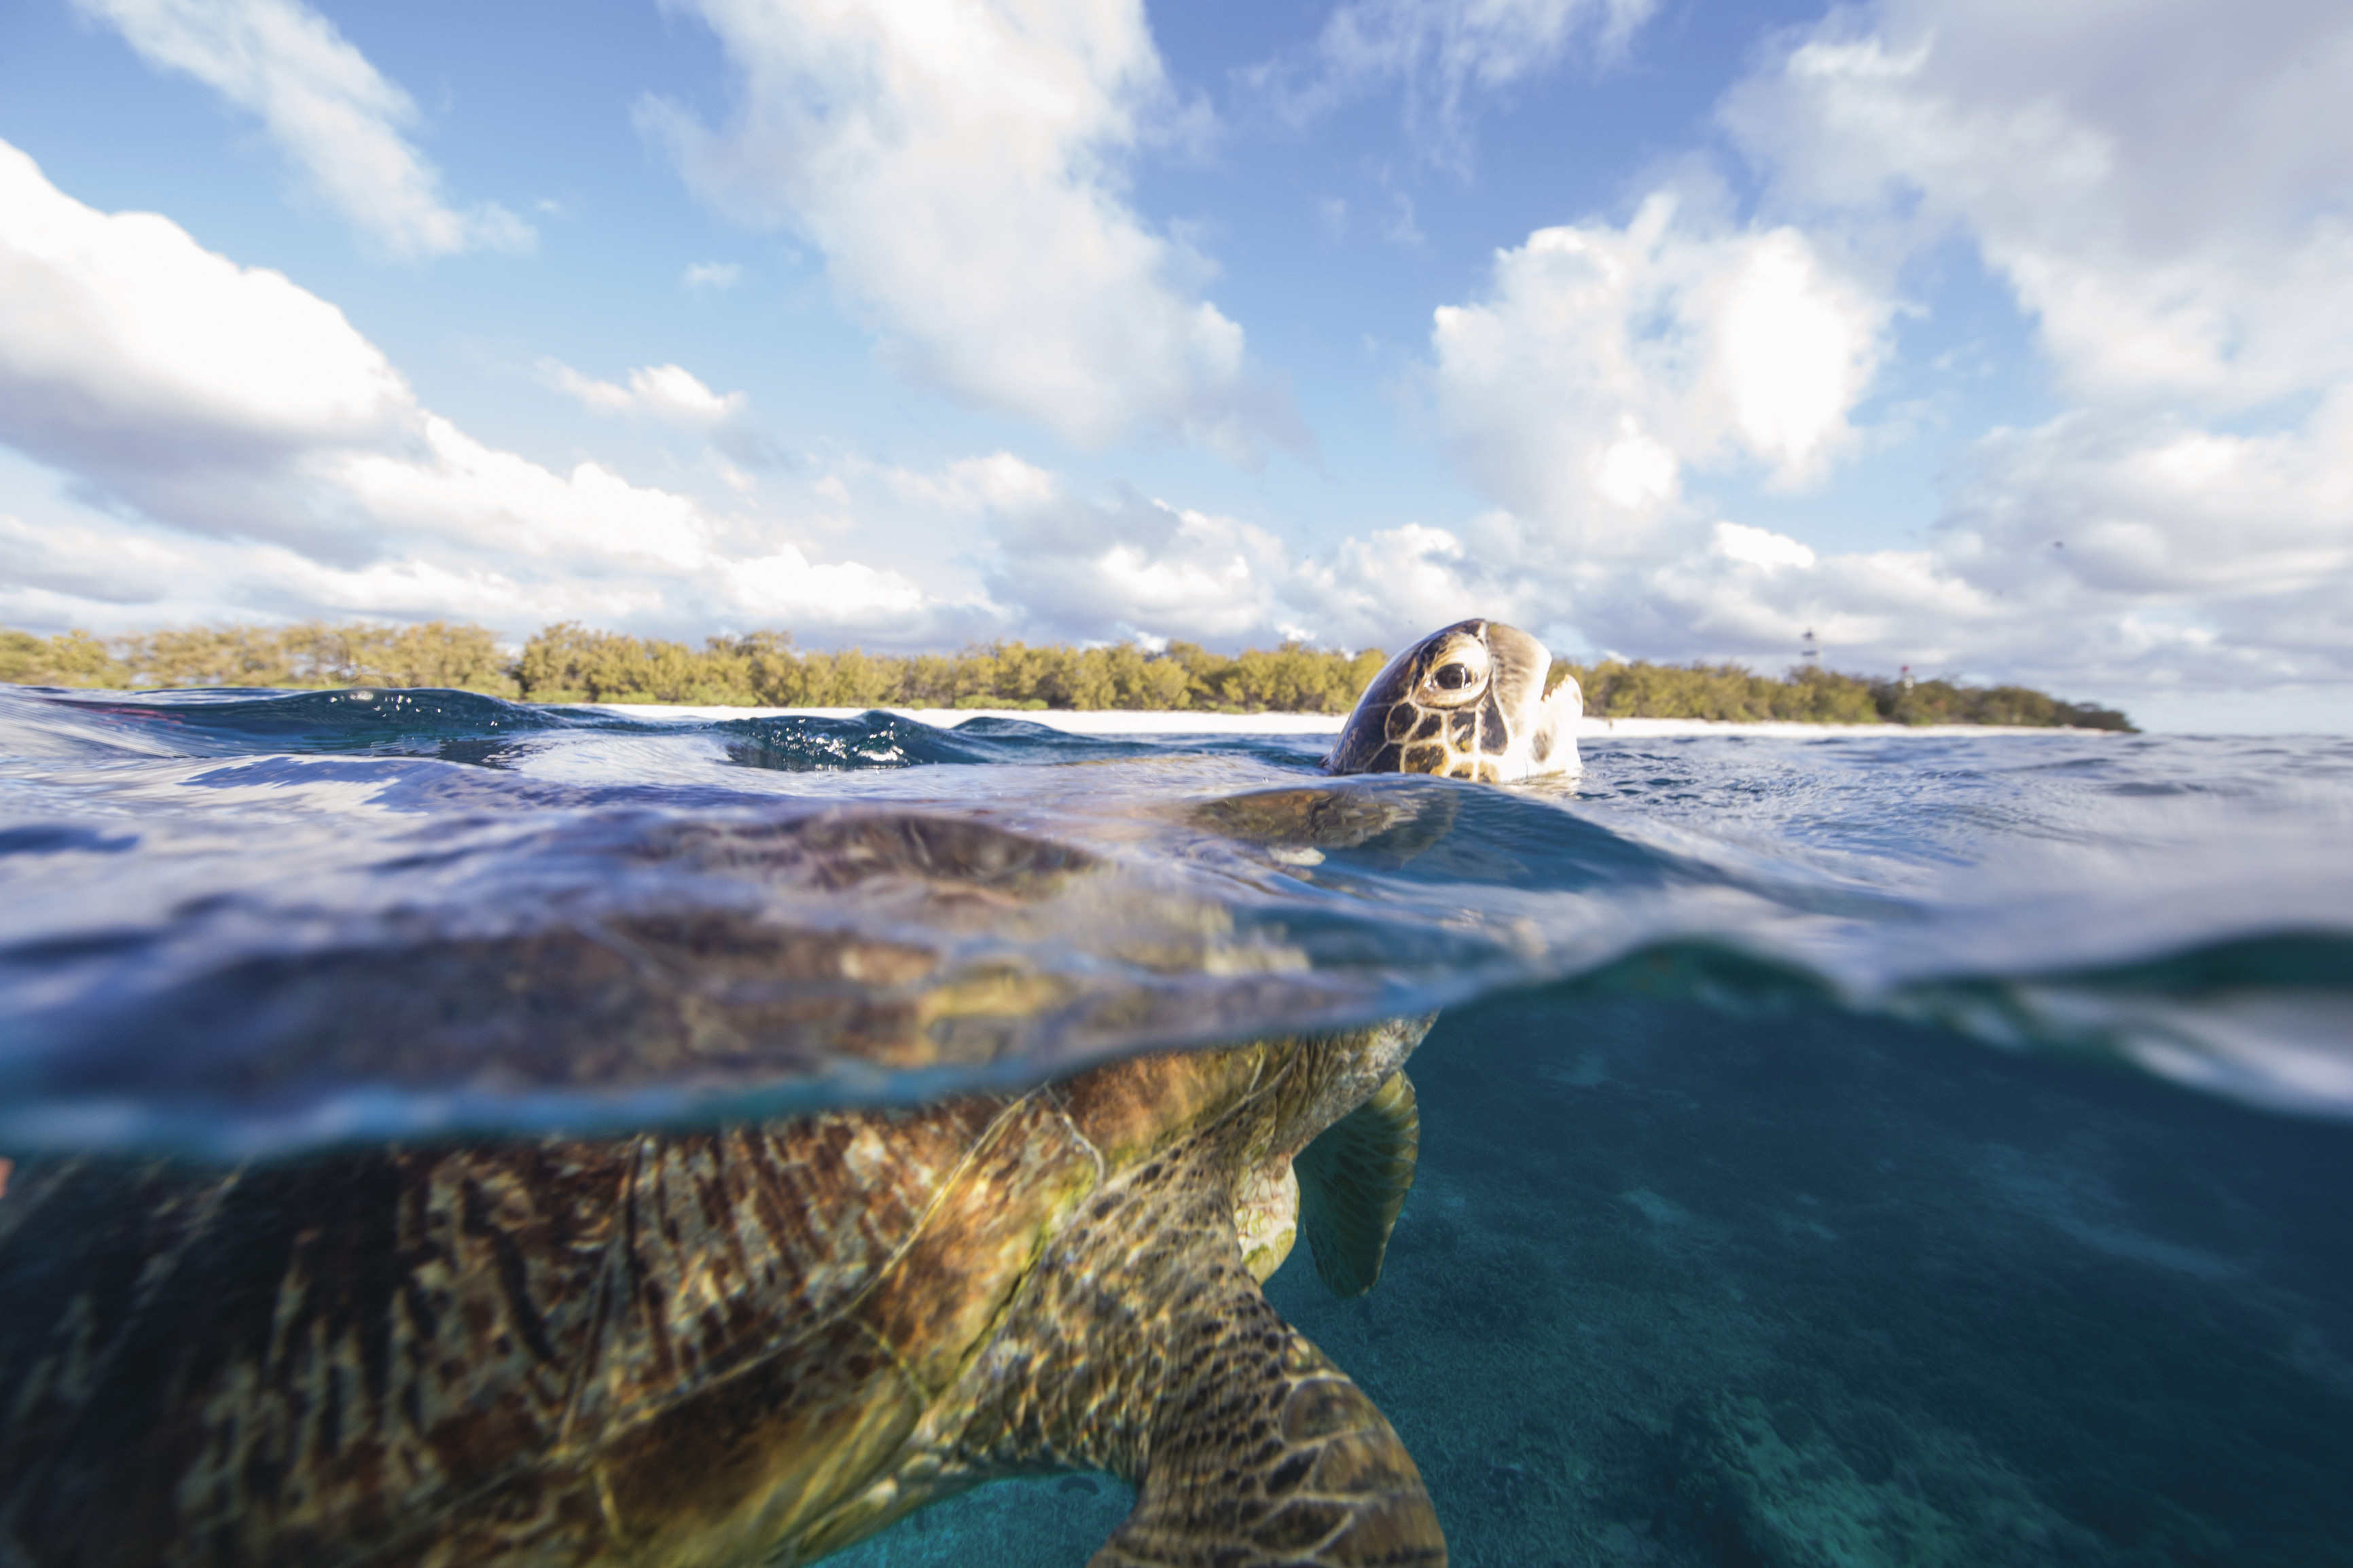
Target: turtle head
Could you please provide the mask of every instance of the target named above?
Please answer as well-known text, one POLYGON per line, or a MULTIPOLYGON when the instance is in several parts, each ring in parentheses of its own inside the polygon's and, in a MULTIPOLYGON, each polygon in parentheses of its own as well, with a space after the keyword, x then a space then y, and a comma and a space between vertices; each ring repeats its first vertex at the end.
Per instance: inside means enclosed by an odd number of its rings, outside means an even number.
POLYGON ((1500 783, 1581 770, 1573 732, 1582 697, 1575 679, 1566 678, 1548 698, 1545 690, 1552 657, 1536 639, 1517 628, 1475 617, 1436 631, 1391 660, 1366 689, 1324 765, 1332 773, 1417 773, 1500 783))

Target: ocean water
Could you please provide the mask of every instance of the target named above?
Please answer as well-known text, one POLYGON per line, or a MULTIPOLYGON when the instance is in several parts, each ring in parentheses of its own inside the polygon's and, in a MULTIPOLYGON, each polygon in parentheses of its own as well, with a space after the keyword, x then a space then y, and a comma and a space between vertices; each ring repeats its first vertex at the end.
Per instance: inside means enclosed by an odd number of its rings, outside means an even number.
MULTIPOLYGON (((1294 1263, 1269 1292, 1389 1414, 1429 1479, 1457 1564, 2353 1563, 2353 741, 2087 735, 1587 740, 1581 778, 1509 789, 1419 778, 1324 779, 1311 738, 1072 735, 1002 719, 937 729, 891 717, 656 721, 441 692, 166 694, 129 700, 0 688, 0 1156, 83 1151, 287 1159, 375 1140, 679 1125, 1030 1081, 1129 1050, 1441 1009, 1411 1068, 1423 1106, 1421 1170, 1375 1291, 1340 1303, 1294 1263)), ((1066 1477, 980 1488, 843 1555, 844 1564, 1082 1564, 1127 1505, 1110 1478, 1066 1477)))

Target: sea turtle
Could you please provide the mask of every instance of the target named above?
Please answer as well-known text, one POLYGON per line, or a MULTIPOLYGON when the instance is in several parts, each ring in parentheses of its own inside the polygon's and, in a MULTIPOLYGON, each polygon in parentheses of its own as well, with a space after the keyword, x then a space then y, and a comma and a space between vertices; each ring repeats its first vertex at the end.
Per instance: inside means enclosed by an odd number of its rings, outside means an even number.
MULTIPOLYGON (((1136 1485, 1136 1503, 1095 1564, 1443 1564, 1446 1548, 1421 1479, 1395 1431, 1341 1371, 1281 1320, 1258 1289, 1303 1232, 1324 1279, 1344 1295, 1370 1288, 1413 1172, 1419 1121, 1402 1063, 1430 1026, 1425 1017, 1103 1065, 1021 1094, 962 1096, 918 1110, 860 1109, 718 1131, 370 1150, 218 1172, 121 1162, 29 1160, 14 1172, 0 1215, 0 1563, 64 1568, 164 1564, 365 1568, 395 1564, 792 1564, 810 1562, 937 1498, 992 1476, 1101 1467, 1136 1485)), ((1562 754, 1540 647, 1509 628, 1466 621, 1405 654, 1372 688, 1333 754, 1335 771, 1419 765, 1428 751, 1356 747, 1398 701, 1480 714, 1470 752, 1511 777, 1562 754)))
POLYGON ((1474 617, 1434 632, 1391 660, 1367 686, 1324 765, 1332 773, 1411 772, 1502 784, 1578 770, 1572 722, 1581 711, 1581 694, 1574 679, 1565 679, 1549 697, 1545 693, 1551 657, 1533 637, 1512 626, 1474 617))

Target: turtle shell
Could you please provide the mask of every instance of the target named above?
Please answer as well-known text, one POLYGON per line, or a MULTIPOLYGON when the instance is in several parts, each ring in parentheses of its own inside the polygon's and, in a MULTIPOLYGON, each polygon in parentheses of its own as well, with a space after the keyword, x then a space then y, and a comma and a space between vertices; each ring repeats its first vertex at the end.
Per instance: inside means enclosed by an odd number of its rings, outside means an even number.
POLYGON ((1246 1050, 1140 1058, 1018 1098, 965 1097, 917 1110, 865 1110, 701 1134, 374 1152, 224 1173, 74 1161, 19 1168, 0 1205, 0 1533, 38 1563, 588 1563, 622 1550, 649 1561, 807 1560, 923 1500, 920 1484, 861 1494, 958 1414, 940 1409, 1050 1237, 1106 1181, 1229 1108, 1263 1065, 1246 1050))
POLYGON ((573 828, 604 888, 486 911, 391 916, 214 963, 111 1007, 95 1004, 41 1054, 38 1089, 56 1101, 167 1108, 174 1146, 226 1156, 321 1142, 317 1128, 334 1120, 412 1128, 626 1130, 692 1118, 740 1100, 756 1114, 837 1102, 843 1086, 974 1083, 998 1064, 1025 1077, 1098 1058, 1140 1038, 1244 1037, 1266 1014, 1267 994, 1187 982, 1229 961, 1232 913, 1084 847, 943 812, 862 809, 763 820, 595 823, 573 828))

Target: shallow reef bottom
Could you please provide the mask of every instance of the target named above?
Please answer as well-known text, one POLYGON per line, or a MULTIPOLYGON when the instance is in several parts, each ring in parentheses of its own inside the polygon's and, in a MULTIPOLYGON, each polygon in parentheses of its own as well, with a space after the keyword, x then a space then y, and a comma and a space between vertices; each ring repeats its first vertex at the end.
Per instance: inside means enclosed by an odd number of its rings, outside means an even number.
MULTIPOLYGON (((1688 1005, 1535 992, 1449 1014, 1413 1062, 1424 1117, 1420 1174, 1375 1291, 1335 1302, 1299 1259, 1270 1284, 1275 1304, 1361 1383, 1399 1428, 1431 1487, 1458 1568, 1581 1565, 2295 1564, 2353 1563, 2353 1128, 2251 1112, 2109 1068, 2007 1055, 1934 1033, 1823 1010, 1733 1018, 1688 1005)), ((1104 1476, 997 1482, 928 1510, 833 1560, 841 1568, 1078 1568, 1119 1522, 1131 1496, 1104 1476)))

